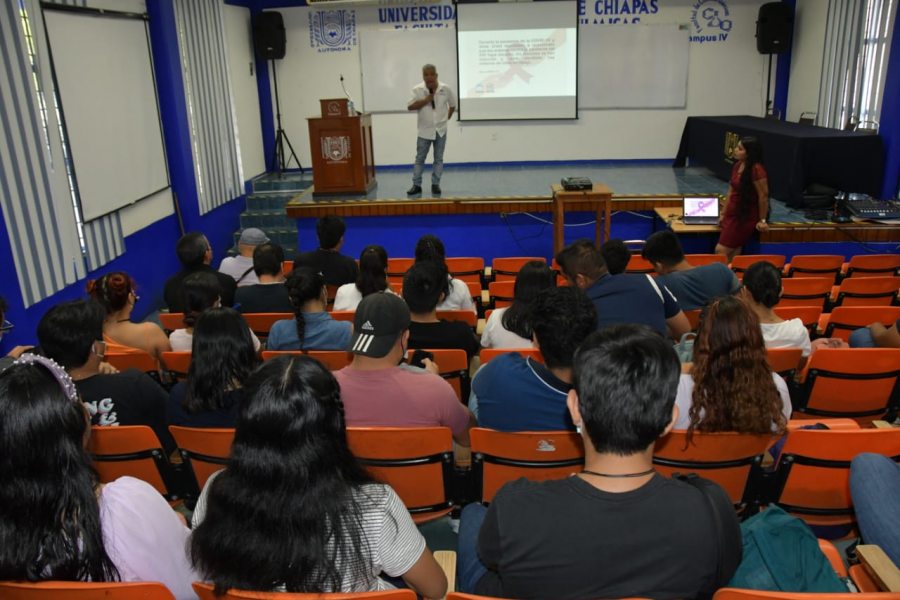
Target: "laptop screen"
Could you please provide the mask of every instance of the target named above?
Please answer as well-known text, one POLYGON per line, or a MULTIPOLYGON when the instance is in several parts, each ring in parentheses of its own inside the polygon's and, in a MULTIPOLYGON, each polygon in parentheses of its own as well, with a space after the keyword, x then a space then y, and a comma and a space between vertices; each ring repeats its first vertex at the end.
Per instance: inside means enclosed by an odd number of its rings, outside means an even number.
POLYGON ((715 195, 710 197, 683 197, 683 215, 688 218, 707 217, 718 218, 719 200, 715 195))

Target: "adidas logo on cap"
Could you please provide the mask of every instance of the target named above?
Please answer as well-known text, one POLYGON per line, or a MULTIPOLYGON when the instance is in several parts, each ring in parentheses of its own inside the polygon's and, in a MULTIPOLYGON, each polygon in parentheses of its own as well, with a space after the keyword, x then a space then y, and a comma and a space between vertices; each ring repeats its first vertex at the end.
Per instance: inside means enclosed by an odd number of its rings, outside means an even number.
POLYGON ((367 320, 361 327, 362 331, 363 330, 373 331, 375 329, 371 322, 367 320))

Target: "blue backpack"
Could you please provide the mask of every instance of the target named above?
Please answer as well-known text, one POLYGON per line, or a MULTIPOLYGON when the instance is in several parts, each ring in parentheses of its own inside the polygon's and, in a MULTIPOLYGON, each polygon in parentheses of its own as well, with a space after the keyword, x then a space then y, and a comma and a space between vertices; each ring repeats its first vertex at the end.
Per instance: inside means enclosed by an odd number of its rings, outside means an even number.
POLYGON ((824 554, 820 551, 817 539, 804 522, 789 515, 776 505, 770 505, 766 510, 752 517, 741 524, 743 544, 743 558, 727 587, 769 591, 834 593, 847 593, 849 589, 834 571, 824 554))

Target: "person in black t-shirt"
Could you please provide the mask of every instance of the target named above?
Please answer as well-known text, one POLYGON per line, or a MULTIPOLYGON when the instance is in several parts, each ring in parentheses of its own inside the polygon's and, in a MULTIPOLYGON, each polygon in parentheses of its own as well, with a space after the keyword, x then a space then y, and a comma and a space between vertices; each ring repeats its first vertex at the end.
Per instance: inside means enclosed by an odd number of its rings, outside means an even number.
POLYGON ((291 302, 282 269, 282 264, 284 260, 284 252, 280 245, 267 243, 256 247, 253 253, 253 269, 258 278, 259 283, 238 288, 235 294, 236 307, 243 313, 292 313, 294 308, 291 302))
POLYGON ((97 302, 80 300, 62 303, 50 309, 41 319, 37 328, 37 336, 43 353, 64 367, 74 381, 80 397, 91 417, 92 425, 110 426, 121 425, 147 425, 153 429, 167 454, 175 450, 176 445, 166 426, 166 409, 167 395, 164 389, 147 375, 133 369, 113 374, 102 373, 100 368, 105 352, 103 333, 104 309, 97 302))
POLYGON ((461 591, 488 596, 525 599, 539 598, 578 599, 640 597, 663 599, 711 597, 717 586, 731 578, 734 567, 725 563, 719 577, 718 531, 729 532, 739 540, 739 525, 729 498, 720 487, 709 483, 709 498, 695 485, 664 477, 654 472, 652 458, 655 441, 669 432, 678 415, 674 403, 681 365, 671 345, 647 326, 618 324, 593 333, 576 352, 573 368, 574 387, 567 399, 569 412, 585 443, 584 470, 566 479, 538 482, 520 479, 501 488, 487 509, 478 503, 465 507, 459 526, 458 581, 461 591), (719 522, 709 502, 718 504, 719 522))
POLYGON ((426 260, 413 265, 404 276, 402 293, 411 313, 409 348, 416 349, 461 349, 465 351, 469 360, 477 353, 479 346, 472 329, 465 322, 438 320, 436 309, 446 296, 448 285, 447 272, 437 264, 426 260))
POLYGON ((356 281, 358 273, 358 266, 355 260, 351 257, 339 254, 344 243, 345 223, 339 216, 325 216, 318 220, 316 228, 319 245, 318 250, 296 254, 294 266, 308 266, 324 275, 326 284, 332 286, 339 286, 356 281))

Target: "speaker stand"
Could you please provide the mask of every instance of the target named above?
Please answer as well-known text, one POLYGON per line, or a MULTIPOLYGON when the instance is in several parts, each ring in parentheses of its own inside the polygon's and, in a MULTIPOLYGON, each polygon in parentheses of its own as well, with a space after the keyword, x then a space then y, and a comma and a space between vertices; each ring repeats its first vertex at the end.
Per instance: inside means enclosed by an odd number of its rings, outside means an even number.
POLYGON ((279 178, 283 177, 283 172, 289 165, 292 158, 303 175, 304 170, 282 125, 281 119, 280 102, 278 91, 276 64, 274 58, 271 61, 275 96, 276 116, 276 122, 277 126, 275 144, 273 150, 273 163, 274 169, 278 174, 279 178), (290 152, 286 162, 285 157, 285 144, 290 152))
POLYGON ((773 54, 769 52, 768 57, 767 84, 766 96, 765 117, 768 118, 780 119, 780 115, 776 115, 773 111, 771 96, 771 82, 772 60, 773 54))

